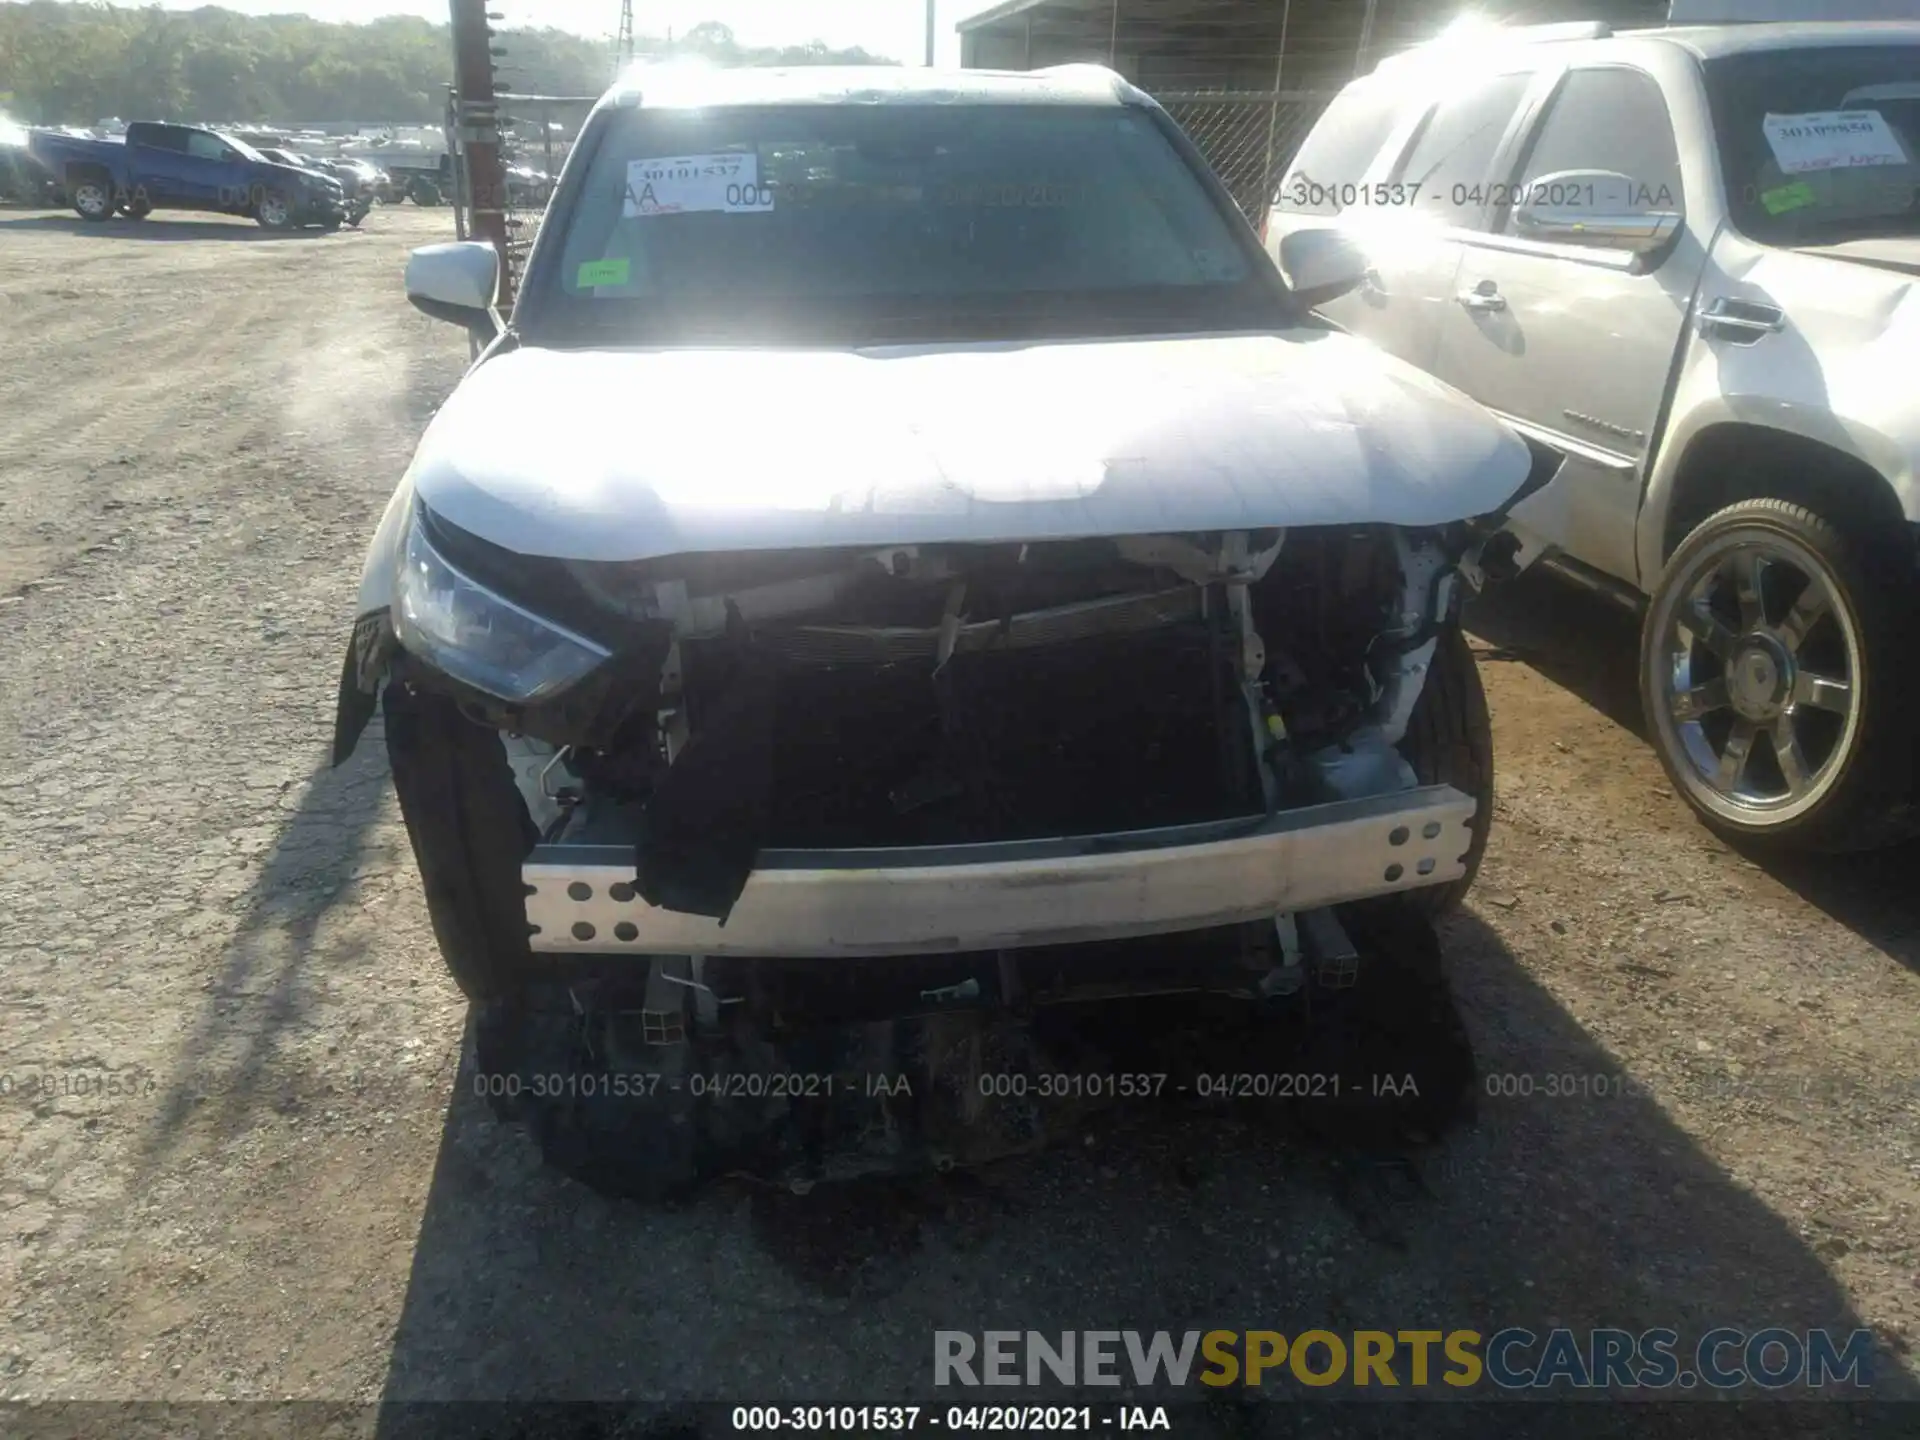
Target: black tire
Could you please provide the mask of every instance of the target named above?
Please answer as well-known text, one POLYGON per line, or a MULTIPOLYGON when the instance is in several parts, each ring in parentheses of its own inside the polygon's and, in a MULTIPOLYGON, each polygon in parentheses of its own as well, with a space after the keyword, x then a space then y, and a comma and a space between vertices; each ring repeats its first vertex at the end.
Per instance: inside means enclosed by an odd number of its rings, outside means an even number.
POLYGON ((127 218, 137 221, 142 220, 152 213, 152 207, 150 203, 142 200, 135 200, 127 203, 123 212, 127 218))
POLYGON ((102 223, 111 218, 119 206, 111 179, 101 174, 83 172, 70 179, 68 186, 68 201, 85 222, 102 223))
POLYGON ((418 207, 439 206, 442 198, 440 187, 432 181, 416 180, 410 184, 408 193, 418 207))
POLYGON ((1476 803, 1464 877, 1447 885, 1423 887, 1406 893, 1408 902, 1434 919, 1457 907, 1474 882, 1487 845, 1494 797, 1494 760, 1490 717, 1477 666, 1465 635, 1457 626, 1448 626, 1439 637, 1424 685, 1399 748, 1423 785, 1448 784, 1473 798, 1476 803))
MULTIPOLYGON (((1650 599, 1640 639, 1640 691, 1649 735, 1673 785, 1709 828, 1730 841, 1767 850, 1841 853, 1882 848, 1920 833, 1920 805, 1916 805, 1917 750, 1912 707, 1920 698, 1912 661, 1912 633, 1920 614, 1909 536, 1875 537, 1847 530, 1803 507, 1778 499, 1758 499, 1730 505, 1703 520, 1674 550, 1650 599), (1821 580, 1831 597, 1827 632, 1807 631, 1808 642, 1826 641, 1828 654, 1846 654, 1851 669, 1849 717, 1830 726, 1836 735, 1831 749, 1811 749, 1801 759, 1818 765, 1804 798, 1779 804, 1742 804, 1710 783, 1691 760, 1683 728, 1694 716, 1676 716, 1665 689, 1675 685, 1669 628, 1713 558, 1741 548, 1785 555, 1789 576, 1802 556, 1828 572, 1821 580)), ((1771 730, 1755 742, 1785 782, 1771 730)), ((1797 651, 1784 687, 1810 657, 1797 651)), ((1762 606, 1760 633, 1772 631, 1769 608, 1762 606)), ((1744 647, 1749 635, 1734 637, 1744 647)))
POLYGON ((338 231, 343 223, 342 219, 337 217, 330 217, 320 222, 319 227, 324 233, 333 233, 338 231))
POLYGON ((533 972, 520 865, 539 837, 514 782, 499 733, 468 720, 451 699, 395 680, 384 691, 385 740, 399 803, 423 885, 429 915, 444 962, 462 992, 474 1002, 514 1006, 533 972))
POLYGON ((287 231, 295 228, 296 220, 293 202, 283 192, 270 190, 261 195, 254 207, 253 217, 261 228, 272 231, 287 231))

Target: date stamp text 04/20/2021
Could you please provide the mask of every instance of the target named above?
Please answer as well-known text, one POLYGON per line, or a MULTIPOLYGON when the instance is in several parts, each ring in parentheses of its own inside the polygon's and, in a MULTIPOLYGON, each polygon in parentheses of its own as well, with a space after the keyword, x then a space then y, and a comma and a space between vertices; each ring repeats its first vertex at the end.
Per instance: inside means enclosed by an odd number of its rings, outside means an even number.
POLYGON ((823 1405, 746 1405, 732 1407, 729 1418, 731 1430, 741 1433, 779 1433, 899 1435, 946 1432, 962 1434, 1051 1432, 1081 1434, 1115 1431, 1172 1431, 1174 1427, 1166 1406, 1133 1404, 1069 1405, 976 1404, 948 1406, 827 1404, 823 1405))
MULTIPOLYGON (((1401 1097, 1418 1096, 1418 1082, 1412 1074, 1278 1071, 1274 1072, 1201 1072, 1177 1078, 1163 1072, 984 1072, 967 1081, 986 1099, 1087 1100, 1152 1100, 1176 1095, 1215 1101, 1338 1099, 1343 1096, 1401 1097)), ((865 1072, 740 1071, 670 1074, 653 1071, 553 1071, 549 1072, 475 1071, 470 1084, 480 1098, 605 1099, 644 1101, 682 1094, 697 1099, 826 1099, 854 1094, 871 1098, 912 1097, 916 1080, 905 1073, 865 1072)))

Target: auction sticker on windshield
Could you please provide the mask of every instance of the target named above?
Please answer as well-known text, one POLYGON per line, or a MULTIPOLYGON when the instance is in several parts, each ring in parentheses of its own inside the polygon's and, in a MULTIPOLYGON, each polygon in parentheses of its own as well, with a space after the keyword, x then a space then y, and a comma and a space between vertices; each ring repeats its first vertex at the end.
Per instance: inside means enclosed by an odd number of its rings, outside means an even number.
POLYGON ((1764 134, 1783 173, 1795 174, 1841 168, 1907 164, 1908 160, 1900 140, 1877 109, 1793 114, 1766 114, 1763 123, 1764 134))
POLYGON ((750 152, 729 153, 648 158, 629 161, 623 211, 626 218, 706 212, 747 213, 773 210, 773 190, 760 183, 758 154, 750 152))

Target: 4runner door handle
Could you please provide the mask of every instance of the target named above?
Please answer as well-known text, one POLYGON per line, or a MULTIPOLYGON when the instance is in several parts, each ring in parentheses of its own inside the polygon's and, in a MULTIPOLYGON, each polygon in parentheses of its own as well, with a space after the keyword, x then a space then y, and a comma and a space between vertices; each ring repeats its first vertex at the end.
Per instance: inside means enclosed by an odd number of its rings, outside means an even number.
POLYGON ((1491 280, 1482 280, 1472 291, 1460 291, 1456 298, 1463 307, 1471 311, 1503 311, 1508 307, 1505 298, 1498 293, 1495 283, 1491 280))

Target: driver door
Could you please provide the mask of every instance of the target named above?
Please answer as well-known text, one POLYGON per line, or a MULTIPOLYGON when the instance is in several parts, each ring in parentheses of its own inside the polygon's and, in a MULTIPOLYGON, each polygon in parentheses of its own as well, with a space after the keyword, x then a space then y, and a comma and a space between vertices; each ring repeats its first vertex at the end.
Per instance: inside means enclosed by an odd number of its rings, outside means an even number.
POLYGON ((247 176, 239 154, 217 136, 202 131, 188 131, 187 136, 187 157, 181 166, 186 192, 182 199, 196 209, 243 209, 247 203, 247 176))
MULTIPOLYGON (((1564 71, 1518 153, 1518 164, 1493 190, 1488 232, 1467 237, 1441 322, 1437 374, 1566 458, 1554 482, 1515 511, 1518 525, 1573 558, 1620 580, 1638 583, 1635 530, 1644 471, 1693 292, 1705 265, 1705 247, 1682 226, 1674 240, 1645 256, 1603 244, 1548 243, 1521 236, 1512 203, 1562 188, 1550 177, 1601 170, 1629 178, 1637 209, 1685 211, 1674 130, 1660 86, 1649 73, 1613 63, 1564 71)), ((1579 199, 1556 194, 1542 203, 1579 205, 1579 199)))

